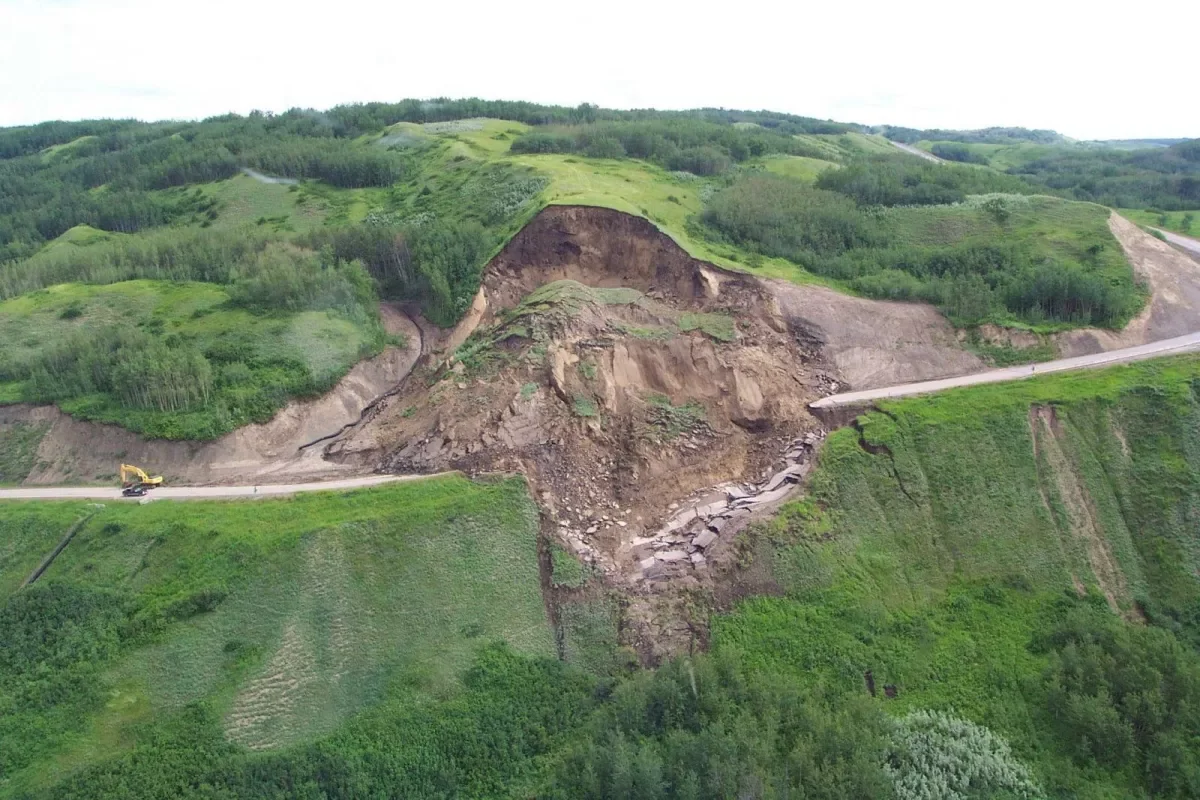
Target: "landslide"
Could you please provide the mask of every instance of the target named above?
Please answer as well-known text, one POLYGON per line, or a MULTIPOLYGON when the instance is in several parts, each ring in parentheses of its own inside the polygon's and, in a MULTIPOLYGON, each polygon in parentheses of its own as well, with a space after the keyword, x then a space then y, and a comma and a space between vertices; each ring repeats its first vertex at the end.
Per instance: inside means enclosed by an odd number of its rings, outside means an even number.
POLYGON ((398 390, 324 450, 328 460, 391 472, 514 471, 526 474, 543 512, 543 537, 571 551, 628 598, 623 625, 647 661, 689 646, 695 632, 679 606, 682 592, 711 587, 734 558, 735 533, 772 506, 752 502, 761 489, 774 503, 801 474, 798 462, 822 433, 806 404, 838 387, 839 379, 823 353, 819 337, 801 316, 786 317, 769 283, 694 260, 644 219, 600 208, 551 207, 528 224, 489 265, 470 313, 398 390), (691 514, 676 526, 663 527, 681 508, 709 508, 708 518, 691 514), (743 499, 737 513, 719 514, 735 495, 743 499))

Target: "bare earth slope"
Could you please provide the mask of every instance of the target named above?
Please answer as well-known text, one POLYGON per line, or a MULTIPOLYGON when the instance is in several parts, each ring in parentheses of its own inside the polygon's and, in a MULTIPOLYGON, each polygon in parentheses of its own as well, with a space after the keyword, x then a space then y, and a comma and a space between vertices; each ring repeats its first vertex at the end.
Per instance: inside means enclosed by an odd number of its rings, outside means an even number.
POLYGON ((1109 220, 1109 227, 1122 247, 1138 278, 1146 282, 1151 292, 1151 298, 1142 312, 1121 331, 1089 329, 1067 332, 1057 336, 1056 341, 1063 357, 1071 357, 1136 346, 1200 331, 1200 262, 1143 231, 1138 226, 1113 212, 1109 220))
POLYGON ((872 388, 910 380, 928 380, 985 370, 985 364, 975 355, 961 348, 952 327, 934 307, 921 304, 877 301, 845 295, 823 287, 774 280, 767 282, 776 298, 782 313, 790 322, 810 335, 836 370, 842 383, 858 389, 872 388))

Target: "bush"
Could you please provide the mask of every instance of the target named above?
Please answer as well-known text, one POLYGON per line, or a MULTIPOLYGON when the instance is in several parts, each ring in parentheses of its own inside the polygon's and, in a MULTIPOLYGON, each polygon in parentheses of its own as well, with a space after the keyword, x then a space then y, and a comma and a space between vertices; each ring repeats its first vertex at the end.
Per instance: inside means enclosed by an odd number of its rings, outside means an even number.
POLYGON ((708 203, 702 215, 702 220, 739 244, 757 249, 769 255, 787 258, 805 264, 814 256, 835 256, 853 248, 883 245, 884 240, 876 226, 859 212, 853 202, 838 194, 809 187, 799 182, 772 175, 756 175, 740 179, 731 186, 716 193, 708 203))
POLYGON ((897 723, 885 769, 893 781, 898 800, 924 800, 928 798, 964 799, 974 797, 1039 798, 1043 796, 1026 767, 1014 758, 1007 743, 988 729, 943 713, 922 710, 910 713, 897 723))
POLYGON ((1038 648, 1049 653, 1050 663, 1041 677, 1047 711, 1067 745, 1069 755, 1080 765, 1099 764, 1137 780, 1155 797, 1188 798, 1200 796, 1200 755, 1194 743, 1200 739, 1200 660, 1169 633, 1159 629, 1127 625, 1100 612, 1079 612, 1038 642, 1038 648))
POLYGON ((832 700, 803 692, 793 683, 748 676, 733 661, 714 657, 675 660, 654 672, 642 672, 620 686, 586 730, 586 736, 568 751, 556 770, 549 798, 659 798, 800 797, 824 799, 889 796, 889 785, 882 769, 885 721, 881 714, 859 699, 832 700))
POLYGON ((838 192, 853 198, 861 206, 873 205, 890 206, 913 205, 933 205, 962 202, 968 194, 1005 193, 1034 194, 1035 188, 1019 179, 990 171, 952 165, 939 165, 920 159, 903 156, 880 155, 863 158, 841 169, 822 171, 815 184, 820 188, 838 192))
POLYGON ((538 131, 533 131, 522 135, 512 141, 510 151, 514 153, 531 153, 535 154, 550 153, 570 153, 575 151, 576 147, 575 138, 569 134, 538 131))
POLYGON ((231 303, 252 309, 297 311, 310 310, 336 310, 350 318, 365 320, 374 314, 374 288, 361 262, 355 260, 323 264, 317 253, 281 243, 273 243, 258 255, 252 264, 242 269, 230 290, 231 303))

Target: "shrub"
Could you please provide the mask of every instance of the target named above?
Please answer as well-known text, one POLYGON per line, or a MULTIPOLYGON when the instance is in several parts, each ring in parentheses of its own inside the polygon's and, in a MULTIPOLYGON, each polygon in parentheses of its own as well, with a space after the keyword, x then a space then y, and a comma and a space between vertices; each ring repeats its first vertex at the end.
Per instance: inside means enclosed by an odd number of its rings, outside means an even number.
POLYGON ((929 797, 950 800, 997 796, 1034 799, 1043 796, 1026 767, 1014 758, 1006 741, 986 728, 939 712, 920 710, 909 714, 897 723, 885 769, 892 779, 898 800, 924 800, 929 797))

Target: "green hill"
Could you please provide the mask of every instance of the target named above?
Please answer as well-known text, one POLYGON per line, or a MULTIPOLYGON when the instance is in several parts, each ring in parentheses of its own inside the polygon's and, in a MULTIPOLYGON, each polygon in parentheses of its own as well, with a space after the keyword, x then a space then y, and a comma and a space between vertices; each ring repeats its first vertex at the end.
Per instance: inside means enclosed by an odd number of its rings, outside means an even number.
MULTIPOLYGON (((1098 207, 1026 196, 1056 191, 1055 183, 971 165, 931 165, 902 152, 860 126, 764 112, 637 112, 484 101, 406 101, 272 115, 224 116, 197 122, 59 122, 0 131, 0 300, 0 327, 22 333, 22 347, 0 359, 0 401, 54 402, 73 415, 118 423, 151 436, 210 439, 251 420, 263 420, 291 398, 321 391, 383 343, 373 306, 376 298, 415 302, 435 324, 452 325, 468 308, 487 260, 546 204, 600 205, 649 218, 693 256, 730 268, 882 298, 926 301, 939 306, 957 325, 999 324, 1050 330, 1081 325, 1118 327, 1136 313, 1143 299, 1098 207), (177 304, 128 318, 124 326, 87 317, 50 324, 53 301, 21 297, 62 284, 112 285, 139 280, 174 281, 177 304), (61 343, 63 331, 98 325, 112 367, 84 380, 61 343), (133 384, 160 387, 154 400, 121 389, 133 384), (175 316, 185 305, 208 315, 202 324, 175 316), (299 327, 316 333, 315 340, 290 334, 299 327), (329 319, 314 330, 315 313, 329 319)), ((58 313, 75 314, 98 289, 67 286, 53 291, 80 301, 58 313)), ((1027 147, 1019 143, 963 145, 976 148, 1027 147)))
POLYGON ((251 751, 308 741, 334 732, 363 709, 379 703, 416 703, 451 692, 481 645, 501 642, 528 656, 552 656, 555 644, 540 597, 535 512, 520 480, 475 485, 459 478, 443 478, 342 494, 323 494, 254 502, 93 506, 80 503, 11 503, 0 506, 0 528, 5 532, 0 559, 0 625, 6 645, 0 664, 0 795, 13 796, 33 787, 46 787, 82 768, 128 751, 143 739, 140 731, 162 719, 185 720, 201 707, 215 734, 251 751), (87 520, 37 583, 18 588, 76 520, 87 520))

